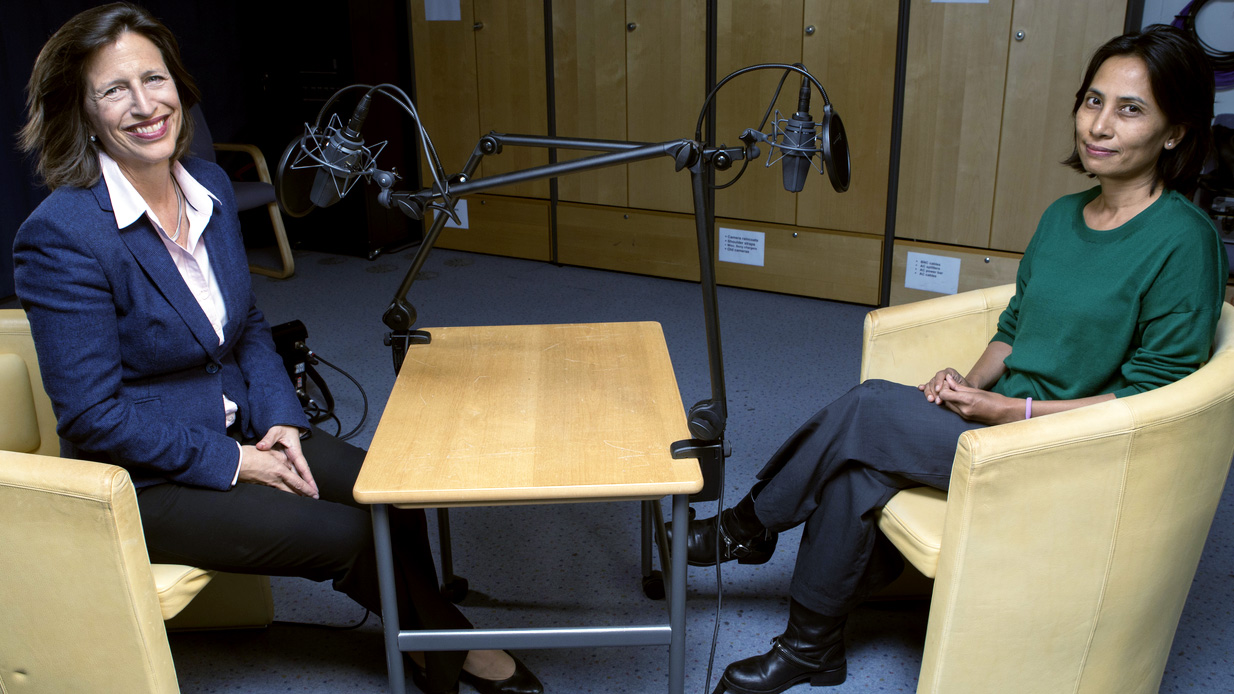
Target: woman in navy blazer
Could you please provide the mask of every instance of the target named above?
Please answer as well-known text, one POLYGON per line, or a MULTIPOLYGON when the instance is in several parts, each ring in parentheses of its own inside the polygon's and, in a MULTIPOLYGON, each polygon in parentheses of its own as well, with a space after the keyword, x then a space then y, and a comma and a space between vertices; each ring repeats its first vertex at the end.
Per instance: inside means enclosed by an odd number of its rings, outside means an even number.
MULTIPOLYGON (((120 3, 85 11, 71 19, 43 46, 28 86, 28 120, 20 135, 23 149, 36 155, 38 173, 53 192, 20 227, 15 244, 15 280, 30 323, 46 388, 55 408, 63 455, 125 466, 134 482, 151 561, 230 571, 295 576, 328 581, 370 610, 380 610, 370 515, 350 494, 364 452, 316 430, 302 441, 309 426, 253 294, 230 181, 215 164, 187 157, 192 125, 185 113, 200 98, 169 31, 142 8, 120 3)), ((470 623, 438 590, 422 510, 391 512, 401 622, 422 628, 465 629, 470 623)), ((501 651, 415 654, 411 671, 422 691, 456 692, 460 677, 482 692, 542 692, 540 682, 515 659, 501 651)))

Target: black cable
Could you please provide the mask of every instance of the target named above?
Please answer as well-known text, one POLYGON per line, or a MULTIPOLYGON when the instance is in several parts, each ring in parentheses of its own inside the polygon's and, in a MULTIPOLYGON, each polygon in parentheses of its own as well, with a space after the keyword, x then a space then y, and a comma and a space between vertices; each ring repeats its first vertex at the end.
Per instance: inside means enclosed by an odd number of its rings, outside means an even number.
MULTIPOLYGON (((788 76, 794 71, 786 67, 759 125, 756 129, 761 132, 772 112, 788 76)), ((723 184, 710 186, 712 190, 722 190, 732 186, 743 176, 749 164, 750 159, 744 158, 741 168, 733 178, 723 184)), ((734 77, 744 71, 737 71, 725 79, 708 98, 708 101, 730 77, 734 77)), ((700 113, 699 122, 700 128, 705 115, 706 105, 704 103, 704 111, 700 113)), ((805 69, 803 64, 796 63, 791 67, 805 69)), ((754 68, 769 67, 778 67, 772 64, 765 66, 753 66, 754 68)), ((774 151, 774 146, 768 156, 770 157, 774 151)), ((826 96, 824 91, 824 100, 826 96)))
POLYGON ((1222 88, 1234 85, 1234 51, 1224 51, 1211 46, 1200 37, 1196 29, 1196 18, 1203 7, 1208 4, 1209 0, 1195 0, 1190 3, 1176 16, 1174 25, 1184 29, 1204 51, 1215 74, 1217 86, 1222 88))
POLYGON ((823 85, 800 64, 765 63, 746 67, 733 72, 721 80, 708 94, 700 111, 696 124, 695 141, 702 141, 702 128, 708 108, 720 89, 731 80, 741 75, 754 71, 768 69, 778 69, 797 72, 810 81, 819 91, 824 101, 825 107, 831 107, 829 98, 823 85))
POLYGON ((304 407, 304 411, 311 425, 319 425, 329 420, 333 420, 336 424, 336 431, 335 435, 337 438, 342 428, 341 422, 337 416, 330 410, 325 409, 318 405, 314 401, 310 400, 310 405, 304 407))
POLYGON ((347 440, 355 436, 364 426, 367 419, 369 407, 366 393, 360 383, 348 373, 309 349, 308 356, 333 369, 341 374, 353 383, 358 389, 363 401, 363 412, 359 423, 350 432, 337 436, 341 440, 347 440))
MULTIPOLYGON (((333 93, 319 111, 312 126, 310 135, 316 140, 316 134, 320 127, 323 115, 329 112, 336 100, 344 93, 354 89, 367 89, 366 96, 370 96, 374 93, 380 93, 396 103, 415 123, 421 139, 421 146, 428 161, 429 169, 436 186, 449 206, 450 216, 458 221, 453 209, 452 199, 449 195, 448 178, 434 145, 422 123, 413 101, 401 88, 393 84, 383 83, 377 85, 355 84, 344 87, 333 93)), ((319 164, 326 163, 311 154, 309 155, 319 164)), ((370 175, 371 171, 364 174, 370 175)))
POLYGON ((719 467, 719 493, 717 501, 717 513, 715 518, 716 528, 715 548, 717 561, 716 566, 716 588, 717 600, 711 647, 704 690, 705 694, 711 692, 710 685, 718 639, 722 609, 722 583, 720 529, 721 518, 724 508, 724 467, 722 463, 719 467))
POLYGON ((741 169, 737 173, 732 179, 723 184, 715 185, 710 186, 712 190, 722 190, 732 186, 741 178, 749 164, 749 158, 743 160, 741 169))
POLYGON ((332 394, 320 373, 314 368, 315 364, 311 350, 304 346, 303 350, 306 356, 306 359, 304 371, 309 383, 316 385, 325 401, 325 408, 317 407, 322 414, 319 415, 323 420, 334 413, 335 409, 335 402, 332 394))
POLYGON ((284 626, 296 626, 314 628, 335 631, 343 631, 354 630, 365 624, 372 613, 369 609, 365 609, 365 613, 361 619, 354 624, 348 625, 333 625, 314 623, 277 620, 272 621, 272 624, 284 626))

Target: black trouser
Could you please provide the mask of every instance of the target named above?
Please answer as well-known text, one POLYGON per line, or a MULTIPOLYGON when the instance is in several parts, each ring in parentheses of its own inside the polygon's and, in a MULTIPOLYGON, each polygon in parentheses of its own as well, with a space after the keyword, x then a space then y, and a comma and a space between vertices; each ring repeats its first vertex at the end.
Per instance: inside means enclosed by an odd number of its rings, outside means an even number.
MULTIPOLYGON (((159 484, 138 490, 138 501, 151 562, 181 564, 230 572, 302 577, 318 581, 333 580, 333 587, 380 616, 381 612, 370 507, 355 502, 351 492, 366 452, 315 429, 312 436, 302 441, 302 448, 320 492, 317 500, 264 486, 242 483, 225 492, 172 484, 159 484)), ((425 515, 423 510, 389 509, 400 628, 458 629, 472 627, 466 618, 440 594, 429 545, 425 515)), ((448 690, 457 680, 465 653, 429 652, 425 655, 432 689, 448 690)))
POLYGON ((874 380, 861 384, 819 411, 787 440, 757 476, 755 513, 763 524, 776 532, 805 523, 790 590, 793 599, 816 612, 837 617, 848 613, 864 599, 894 579, 903 568, 903 560, 888 540, 878 531, 876 513, 902 488, 925 485, 945 490, 948 485, 958 437, 964 431, 982 427, 928 401, 918 388, 874 380))

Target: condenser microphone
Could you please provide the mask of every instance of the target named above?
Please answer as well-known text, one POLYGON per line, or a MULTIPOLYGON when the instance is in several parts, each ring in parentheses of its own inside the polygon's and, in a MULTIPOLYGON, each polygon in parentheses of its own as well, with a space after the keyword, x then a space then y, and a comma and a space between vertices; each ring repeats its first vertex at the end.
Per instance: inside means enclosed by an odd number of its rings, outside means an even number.
POLYGON ((809 113, 810 91, 810 83, 808 78, 803 77, 797 110, 783 128, 784 134, 781 142, 783 182, 786 191, 795 193, 802 191, 807 174, 810 169, 815 147, 816 133, 815 123, 809 113))
POLYGON ((322 161, 314 178, 309 198, 315 206, 326 207, 336 204, 348 190, 357 176, 361 175, 357 165, 371 159, 371 154, 365 146, 360 131, 369 111, 371 95, 366 93, 357 106, 345 128, 332 130, 327 127, 328 137, 321 156, 322 161))

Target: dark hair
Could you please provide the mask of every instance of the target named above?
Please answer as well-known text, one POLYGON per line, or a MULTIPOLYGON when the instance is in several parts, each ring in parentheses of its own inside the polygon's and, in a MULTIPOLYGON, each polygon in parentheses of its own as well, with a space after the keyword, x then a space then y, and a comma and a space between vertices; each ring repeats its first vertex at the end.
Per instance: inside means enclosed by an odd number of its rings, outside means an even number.
POLYGON ((85 74, 87 64, 96 51, 115 42, 126 32, 134 32, 147 38, 158 48, 175 84, 181 105, 180 129, 172 159, 179 160, 188 154, 193 135, 189 109, 200 101, 200 92, 182 63, 177 42, 171 31, 144 9, 123 1, 83 11, 71 18, 52 35, 38 54, 27 88, 27 119, 19 134, 19 146, 24 152, 36 154, 36 172, 43 184, 53 189, 62 186, 90 187, 100 176, 98 154, 101 144, 89 141, 89 127, 85 106, 86 95, 85 74))
MULTIPOLYGON (((1171 125, 1184 125, 1187 131, 1177 146, 1161 152, 1156 163, 1154 183, 1188 194, 1193 190, 1211 147, 1215 92, 1214 74, 1203 50, 1187 33, 1174 27, 1157 24, 1136 33, 1129 33, 1110 40, 1096 51, 1090 61, 1081 86, 1076 95, 1073 116, 1081 107, 1095 74, 1103 63, 1110 58, 1120 56, 1136 56, 1146 64, 1153 97, 1171 125)), ((1077 150, 1063 163, 1086 174, 1077 150)))

